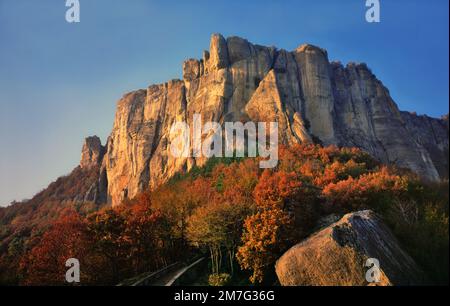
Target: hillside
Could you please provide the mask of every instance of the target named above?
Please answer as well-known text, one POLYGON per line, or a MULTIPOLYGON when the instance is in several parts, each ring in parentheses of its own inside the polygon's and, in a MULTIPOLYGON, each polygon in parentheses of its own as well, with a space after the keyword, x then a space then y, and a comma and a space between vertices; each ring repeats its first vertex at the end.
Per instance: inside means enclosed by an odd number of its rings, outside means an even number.
POLYGON ((87 169, 77 167, 68 175, 59 178, 42 191, 35 195, 32 199, 21 202, 17 202, 7 207, 0 207, 0 283, 6 279, 9 282, 17 277, 14 270, 10 270, 10 265, 17 264, 18 256, 25 250, 32 247, 35 243, 34 238, 38 237, 50 227, 50 225, 63 216, 69 211, 74 210, 84 215, 98 210, 101 204, 95 202, 95 194, 94 190, 97 183, 99 167, 95 167, 87 169))
POLYGON ((323 147, 305 144, 280 149, 280 164, 274 169, 259 170, 257 159, 211 159, 202 167, 195 167, 188 173, 177 176, 153 191, 148 190, 114 208, 105 208, 89 214, 73 205, 53 223, 49 229, 30 238, 22 235, 23 244, 11 242, 1 257, 3 283, 40 284, 64 284, 65 258, 76 256, 83 264, 83 284, 116 284, 120 281, 164 266, 171 263, 188 259, 197 254, 207 254, 210 259, 208 275, 230 275, 209 278, 210 285, 218 282, 274 284, 274 263, 287 249, 316 231, 325 218, 331 214, 338 216, 362 209, 370 209, 379 214, 392 230, 404 249, 424 271, 432 283, 448 283, 448 252, 448 184, 424 184, 409 171, 384 166, 356 148, 323 147))

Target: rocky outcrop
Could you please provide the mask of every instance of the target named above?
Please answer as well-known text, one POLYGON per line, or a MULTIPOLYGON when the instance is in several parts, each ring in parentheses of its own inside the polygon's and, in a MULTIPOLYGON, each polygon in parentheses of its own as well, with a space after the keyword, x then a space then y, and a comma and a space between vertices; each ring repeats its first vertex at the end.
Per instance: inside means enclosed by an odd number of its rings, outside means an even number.
POLYGON ((87 171, 92 172, 94 171, 98 173, 97 179, 92 183, 86 192, 80 192, 76 200, 83 202, 94 202, 99 204, 107 202, 107 189, 108 185, 106 176, 106 172, 104 156, 107 149, 101 144, 101 139, 97 136, 90 136, 85 139, 82 149, 80 164, 81 169, 87 171))
MULTIPOLYGON (((331 74, 335 100, 335 127, 337 134, 338 144, 344 146, 354 146, 362 148, 383 162, 393 164, 410 169, 427 179, 432 180, 439 180, 439 174, 429 152, 419 141, 419 135, 408 129, 399 109, 390 96, 389 92, 368 68, 365 64, 359 64, 349 63, 345 68, 339 63, 331 63, 331 74)), ((443 126, 441 133, 448 133, 448 125, 446 130, 443 126)))
MULTIPOLYGON (((428 119, 400 112, 387 90, 365 64, 350 63, 344 66, 337 62, 330 63, 326 50, 310 45, 303 45, 291 52, 252 44, 243 38, 235 37, 225 38, 218 33, 211 36, 210 51, 204 51, 202 59, 189 59, 182 64, 183 80, 175 80, 126 94, 118 103, 113 129, 106 145, 106 151, 102 166, 107 187, 108 201, 115 205, 126 197, 133 197, 140 191, 162 184, 177 172, 188 170, 195 165, 202 165, 206 160, 202 157, 173 158, 169 153, 171 124, 182 120, 192 126, 194 114, 201 114, 203 122, 212 121, 222 123, 226 121, 277 121, 279 125, 279 138, 284 144, 311 141, 342 146, 355 146, 365 150, 381 161, 412 169, 423 177, 432 180, 448 176, 448 159, 442 157, 448 150, 448 120, 428 119)), ((88 145, 82 167, 98 160, 96 151, 88 145)), ((195 153, 198 149, 191 146, 191 151, 195 153)))
POLYGON ((416 113, 402 112, 401 113, 402 118, 410 135, 413 135, 417 141, 428 153, 441 178, 444 178, 448 179, 449 173, 449 126, 448 115, 443 116, 441 119, 432 118, 425 115, 418 116, 416 113))
POLYGON ((100 165, 103 159, 103 156, 105 152, 105 148, 102 146, 100 138, 97 136, 86 137, 82 149, 80 164, 81 168, 91 168, 100 165))
POLYGON ((412 285, 425 284, 426 280, 423 273, 410 256, 402 250, 394 236, 384 223, 371 211, 366 210, 345 215, 341 220, 321 230, 302 242, 289 249, 276 263, 276 273, 281 284, 285 286, 350 286, 378 285, 382 286, 393 285, 412 285), (369 258, 378 260, 379 273, 374 271, 374 261, 366 262, 369 258))

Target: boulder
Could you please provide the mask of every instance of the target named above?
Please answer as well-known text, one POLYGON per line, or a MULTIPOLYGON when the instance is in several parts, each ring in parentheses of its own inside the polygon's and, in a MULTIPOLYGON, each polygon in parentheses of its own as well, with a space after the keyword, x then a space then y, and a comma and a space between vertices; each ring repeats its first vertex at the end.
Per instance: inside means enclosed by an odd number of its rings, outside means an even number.
POLYGON ((368 210, 348 214, 338 221, 317 232, 304 241, 292 247, 280 257, 276 263, 276 273, 282 286, 354 286, 377 285, 383 286, 392 285, 418 285, 427 282, 424 274, 411 257, 402 249, 390 230, 376 214, 368 210), (374 258, 378 262, 379 274, 375 274, 374 258))

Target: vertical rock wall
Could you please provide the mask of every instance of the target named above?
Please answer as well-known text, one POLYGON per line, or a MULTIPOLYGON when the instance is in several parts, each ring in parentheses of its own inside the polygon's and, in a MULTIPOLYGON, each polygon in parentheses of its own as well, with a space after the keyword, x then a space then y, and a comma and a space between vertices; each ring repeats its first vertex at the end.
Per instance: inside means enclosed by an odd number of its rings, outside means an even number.
POLYGON ((210 51, 204 51, 202 59, 189 59, 183 63, 183 80, 175 80, 127 94, 118 102, 114 126, 106 146, 107 150, 102 165, 104 189, 108 196, 108 201, 117 206, 124 197, 132 197, 144 189, 153 188, 166 181, 179 171, 189 170, 193 165, 203 165, 205 158, 174 158, 169 154, 170 128, 174 122, 183 121, 191 125, 194 114, 201 114, 203 122, 212 121, 222 123, 226 121, 277 121, 279 125, 279 140, 287 145, 298 142, 313 141, 329 144, 360 147, 382 161, 409 168, 426 178, 432 180, 448 176, 448 119, 434 119, 401 112, 390 96, 389 92, 365 65, 350 63, 345 67, 337 62, 330 63, 326 50, 310 45, 303 45, 292 52, 251 44, 247 40, 237 37, 225 38, 218 33, 211 36, 210 51))

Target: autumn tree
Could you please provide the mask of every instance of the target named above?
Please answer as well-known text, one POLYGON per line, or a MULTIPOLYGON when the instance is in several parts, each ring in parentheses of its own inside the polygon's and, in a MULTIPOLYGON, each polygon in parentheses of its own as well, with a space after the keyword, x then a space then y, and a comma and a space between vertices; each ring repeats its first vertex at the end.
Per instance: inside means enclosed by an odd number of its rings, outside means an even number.
POLYGON ((129 275, 129 266, 126 264, 129 257, 130 242, 126 234, 126 230, 127 220, 120 212, 114 209, 107 209, 107 210, 88 216, 88 230, 93 240, 93 247, 95 251, 100 257, 105 268, 102 274, 104 275, 104 281, 111 284, 116 284, 125 276, 129 275))
POLYGON ((226 250, 227 260, 232 274, 234 271, 234 260, 236 249, 240 242, 240 238, 242 233, 242 226, 245 219, 252 211, 252 206, 247 204, 218 203, 213 203, 197 208, 191 217, 189 218, 187 232, 189 241, 193 245, 208 248, 210 252, 212 271, 213 274, 219 274, 223 259, 222 249, 226 250))
POLYGON ((89 253, 89 237, 86 225, 77 213, 71 211, 68 215, 64 216, 55 223, 43 236, 38 244, 22 257, 20 265, 21 270, 24 276, 23 284, 30 285, 58 285, 65 284, 65 275, 67 268, 65 265, 66 260, 70 258, 77 258, 83 266, 81 270, 81 278, 83 282, 88 284, 91 282, 90 275, 90 269, 88 261, 89 253))
POLYGON ((218 201, 240 204, 244 203, 249 204, 253 203, 253 191, 258 182, 260 174, 260 170, 257 164, 258 161, 254 159, 248 159, 241 161, 232 163, 228 165, 220 164, 213 169, 211 177, 211 182, 217 193, 218 201))
POLYGON ((243 269, 250 269, 253 273, 250 279, 253 283, 259 283, 263 281, 265 271, 289 244, 293 236, 292 226, 294 221, 293 213, 288 210, 292 203, 301 200, 302 192, 302 183, 297 174, 293 172, 287 173, 283 171, 275 172, 266 169, 262 174, 256 187, 253 193, 255 202, 258 210, 257 213, 247 218, 244 225, 244 232, 242 238, 243 245, 239 249, 237 255, 238 261, 243 269))
POLYGON ((408 187, 408 177, 399 175, 394 173, 386 167, 383 167, 378 171, 371 172, 360 176, 356 178, 351 177, 337 182, 328 184, 323 190, 323 195, 327 200, 331 206, 331 210, 336 211, 346 212, 363 208, 371 208, 379 211, 389 209, 394 199, 400 199, 406 194, 408 187))
POLYGON ((170 233, 170 225, 166 217, 162 214, 161 210, 153 208, 149 193, 141 193, 133 201, 128 209, 125 209, 123 213, 127 220, 126 226, 123 234, 129 246, 128 250, 130 259, 132 263, 134 273, 136 274, 155 269, 155 270, 167 265, 170 261, 171 257, 170 250, 173 246, 170 242, 171 238, 170 233))
POLYGON ((286 212, 279 208, 274 208, 263 210, 247 218, 244 225, 244 232, 242 237, 243 245, 238 249, 237 258, 242 269, 251 270, 252 274, 249 280, 253 283, 259 283, 263 282, 266 270, 271 266, 282 253, 290 244, 290 237, 292 234, 292 218, 286 212))
POLYGON ((195 208, 207 204, 215 198, 215 192, 209 179, 203 177, 199 177, 193 180, 187 179, 163 186, 154 191, 151 195, 151 200, 155 209, 160 209, 162 213, 166 216, 171 228, 171 233, 173 241, 178 244, 183 249, 187 247, 186 230, 188 217, 191 215, 195 208))

